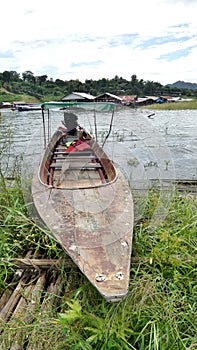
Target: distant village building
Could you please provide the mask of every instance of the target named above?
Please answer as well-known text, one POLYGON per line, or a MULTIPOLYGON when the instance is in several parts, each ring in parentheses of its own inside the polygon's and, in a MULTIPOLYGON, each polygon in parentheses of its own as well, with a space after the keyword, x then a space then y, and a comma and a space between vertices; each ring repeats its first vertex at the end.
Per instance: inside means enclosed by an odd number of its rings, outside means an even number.
POLYGON ((94 96, 90 94, 82 92, 72 92, 72 93, 62 98, 62 102, 112 102, 117 104, 121 104, 127 106, 134 107, 150 105, 156 103, 176 102, 176 101, 180 100, 180 97, 162 96, 149 96, 139 97, 139 99, 137 95, 127 95, 119 96, 106 92, 97 96, 94 96))
POLYGON ((68 101, 73 102, 71 101, 76 102, 93 102, 95 98, 94 96, 87 93, 79 92, 72 92, 72 93, 62 98, 62 102, 70 102, 68 101))
POLYGON ((137 99, 136 104, 136 106, 139 106, 150 105, 154 103, 156 103, 157 96, 156 98, 151 96, 152 97, 148 97, 148 96, 146 97, 142 97, 137 99))
POLYGON ((134 106, 136 101, 137 101, 137 95, 125 95, 123 96, 119 96, 121 99, 122 104, 128 106, 134 106))
POLYGON ((155 102, 160 104, 164 103, 168 101, 168 98, 163 96, 159 96, 156 100, 155 102))
POLYGON ((104 93, 96 97, 95 98, 95 102, 108 102, 121 103, 122 99, 119 97, 113 94, 107 92, 105 93, 104 93))
POLYGON ((181 98, 179 97, 165 96, 160 96, 160 99, 162 99, 164 103, 165 102, 175 102, 180 101, 181 98))

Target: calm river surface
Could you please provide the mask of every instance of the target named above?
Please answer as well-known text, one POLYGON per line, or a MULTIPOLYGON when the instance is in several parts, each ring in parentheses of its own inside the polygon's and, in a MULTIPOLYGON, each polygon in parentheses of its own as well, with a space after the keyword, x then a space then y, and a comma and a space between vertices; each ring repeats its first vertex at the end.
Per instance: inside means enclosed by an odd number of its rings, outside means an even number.
MULTIPOLYGON (((112 129, 112 133, 105 146, 106 150, 125 172, 131 182, 152 178, 169 179, 197 179, 197 110, 171 111, 159 111, 127 109, 123 111, 118 111, 115 117, 112 129), (151 113, 155 113, 153 117, 147 118, 151 113)), ((19 112, 7 110, 1 110, 0 122, 1 140, 2 144, 8 129, 12 131, 13 144, 10 150, 11 154, 10 161, 16 157, 23 157, 27 166, 31 168, 37 161, 43 147, 42 136, 42 119, 40 111, 30 112, 19 112)), ((97 122, 98 132, 103 141, 105 131, 109 128, 109 119, 105 116, 98 116, 97 122)), ((61 123, 62 116, 59 111, 56 111, 52 123, 52 130, 61 123)), ((90 125, 94 128, 92 116, 85 120, 83 116, 79 116, 79 120, 83 126, 89 127, 90 125)))

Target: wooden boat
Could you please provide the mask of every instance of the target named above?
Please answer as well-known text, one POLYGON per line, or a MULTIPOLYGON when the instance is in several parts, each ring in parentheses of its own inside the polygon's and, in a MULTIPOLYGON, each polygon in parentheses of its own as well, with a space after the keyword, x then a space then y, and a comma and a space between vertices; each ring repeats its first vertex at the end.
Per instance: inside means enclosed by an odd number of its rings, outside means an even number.
POLYGON ((11 106, 13 105, 9 102, 0 102, 0 109, 5 109, 13 107, 11 106))
POLYGON ((30 111, 34 111, 41 110, 41 106, 36 104, 30 104, 32 105, 28 104, 30 105, 20 105, 16 106, 15 110, 16 109, 19 111, 17 112, 30 111))
MULTIPOLYGON (((130 259, 132 247, 133 219, 133 204, 132 195, 127 180, 119 168, 114 165, 102 148, 86 131, 78 127, 75 116, 71 114, 69 109, 66 118, 67 128, 59 127, 53 135, 46 147, 40 164, 34 175, 32 183, 32 194, 33 202, 37 212, 37 216, 49 229, 53 237, 57 240, 83 273, 107 301, 120 301, 128 292, 130 269, 130 259), (74 122, 71 127, 69 118, 74 122)), ((90 109, 105 110, 106 106, 114 112, 115 105, 102 103, 70 103, 81 110, 85 106, 90 109)), ((63 108, 63 112, 71 106, 67 103, 43 103, 42 110, 45 139, 46 138, 45 121, 45 109, 49 112, 49 108, 63 108)))

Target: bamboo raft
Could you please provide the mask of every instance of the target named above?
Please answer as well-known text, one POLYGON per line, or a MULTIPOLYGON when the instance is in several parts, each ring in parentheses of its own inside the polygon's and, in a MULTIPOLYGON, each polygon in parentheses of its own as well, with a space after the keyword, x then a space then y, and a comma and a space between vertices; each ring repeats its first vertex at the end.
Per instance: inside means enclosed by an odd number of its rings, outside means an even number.
MULTIPOLYGON (((58 260, 40 259, 18 258, 20 259, 13 259, 7 263, 14 265, 16 269, 12 279, 5 290, 0 297, 0 320, 7 322, 11 319, 16 318, 20 315, 22 315, 24 310, 31 309, 31 313, 38 303, 42 307, 45 305, 48 298, 49 293, 53 293, 54 297, 59 295, 63 292, 61 279, 57 271, 58 260)), ((74 266, 69 259, 66 265, 68 269, 74 266)), ((24 321, 29 321, 30 313, 28 310, 24 321)), ((1 259, 1 261, 6 262, 6 259, 1 259)))
MULTIPOLYGON (((62 297, 65 292, 65 287, 58 271, 58 267, 61 262, 56 259, 40 259, 18 258, 9 260, 1 258, 1 262, 10 263, 14 266, 16 270, 8 286, 0 296, 0 320, 8 323, 10 319, 17 318, 21 315, 23 315, 24 310, 28 310, 24 317, 24 322, 30 323, 33 318, 33 310, 39 306, 41 309, 45 308, 49 300, 48 295, 54 296, 50 300, 50 306, 52 306, 57 296, 62 297)), ((152 265, 154 259, 146 257, 138 257, 133 256, 131 259, 131 264, 138 264, 140 263, 152 265)), ((193 261, 191 258, 183 257, 179 255, 173 255, 168 257, 170 259, 175 259, 179 261, 184 261, 184 263, 190 263, 197 264, 197 255, 193 255, 193 261)), ((64 264, 68 272, 79 273, 78 269, 71 259, 67 258, 64 264)))
MULTIPOLYGON (((61 307, 62 300, 69 299, 70 292, 73 288, 72 281, 77 279, 75 274, 80 273, 78 269, 71 259, 67 258, 64 262, 68 276, 67 287, 58 272, 58 266, 63 263, 55 259, 38 259, 26 257, 24 258, 17 258, 9 260, 5 259, 1 259, 1 262, 8 263, 15 267, 15 272, 12 279, 7 287, 0 296, 0 336, 3 335, 3 325, 7 323, 13 324, 21 321, 23 325, 29 325, 33 322, 35 314, 45 312, 48 316, 53 308, 62 312, 61 307)), ((37 350, 34 346, 28 346, 28 340, 22 341, 19 333, 16 334, 11 341, 11 346, 5 348, 0 343, 0 350, 37 350)), ((139 257, 131 257, 131 264, 153 264, 153 259, 146 257, 139 257)), ((197 256, 194 255, 193 259, 176 255, 169 258, 171 258, 192 263, 195 265, 197 264, 197 256)))
MULTIPOLYGON (((67 282, 65 276, 63 281, 58 268, 62 262, 51 259, 37 259, 27 256, 24 258, 18 258, 9 260, 1 259, 1 262, 11 265, 14 271, 11 280, 7 281, 7 286, 1 294, 0 292, 0 337, 4 338, 4 325, 7 324, 13 327, 13 323, 20 329, 19 325, 21 324, 30 325, 33 321, 35 316, 41 313, 49 316, 53 310, 60 308, 60 301, 67 298, 70 291, 68 285, 71 289, 77 276, 78 270, 69 257, 63 262, 67 276, 67 282)), ((20 350, 27 349, 36 350, 36 348, 29 346, 27 340, 21 340, 21 335, 18 329, 15 335, 10 341, 9 347, 0 341, 0 350, 20 350)))

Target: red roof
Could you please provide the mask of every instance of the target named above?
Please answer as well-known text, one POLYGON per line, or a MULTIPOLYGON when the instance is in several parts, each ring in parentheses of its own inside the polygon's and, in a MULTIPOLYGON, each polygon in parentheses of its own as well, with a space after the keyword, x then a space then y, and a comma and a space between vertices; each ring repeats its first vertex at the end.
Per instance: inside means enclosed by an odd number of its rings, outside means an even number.
POLYGON ((124 96, 118 96, 123 100, 121 101, 127 103, 130 102, 135 102, 137 99, 137 95, 126 95, 124 96))

